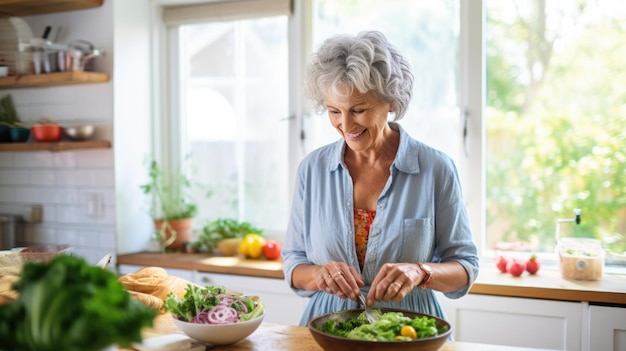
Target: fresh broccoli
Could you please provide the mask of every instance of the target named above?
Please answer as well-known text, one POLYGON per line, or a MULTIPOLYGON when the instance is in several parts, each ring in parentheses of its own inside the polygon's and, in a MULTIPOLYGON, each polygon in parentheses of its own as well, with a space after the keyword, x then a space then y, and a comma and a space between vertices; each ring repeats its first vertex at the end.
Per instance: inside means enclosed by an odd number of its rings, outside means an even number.
POLYGON ((144 326, 152 326, 157 312, 132 298, 113 272, 89 264, 81 258, 69 255, 59 255, 47 263, 28 262, 24 265, 21 278, 12 286, 19 294, 18 299, 12 303, 0 305, 0 343, 2 351, 51 351, 55 350, 74 351, 96 351, 111 345, 130 346, 132 342, 142 341, 141 330, 144 326))

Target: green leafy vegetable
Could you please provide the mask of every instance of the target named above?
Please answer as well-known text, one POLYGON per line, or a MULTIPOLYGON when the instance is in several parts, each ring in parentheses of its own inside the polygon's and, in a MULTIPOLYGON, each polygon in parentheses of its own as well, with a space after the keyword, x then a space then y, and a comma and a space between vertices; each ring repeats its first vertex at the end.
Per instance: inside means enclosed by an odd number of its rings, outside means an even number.
POLYGON ((237 316, 235 320, 244 321, 253 319, 262 315, 264 311, 264 305, 261 300, 256 300, 248 296, 242 296, 228 293, 225 287, 221 286, 210 286, 200 287, 196 285, 188 284, 182 299, 178 298, 175 294, 169 293, 164 300, 163 308, 179 319, 184 321, 198 323, 197 318, 205 322, 205 318, 199 318, 200 315, 205 314, 228 300, 228 307, 234 308, 237 312, 237 316))
POLYGON ((374 323, 370 323, 363 312, 345 321, 341 321, 334 319, 330 319, 324 322, 320 329, 324 332, 330 334, 359 340, 382 341, 407 340, 399 334, 403 326, 408 325, 412 326, 418 334, 418 338, 425 338, 435 336, 443 333, 447 331, 447 327, 438 329, 436 323, 436 319, 425 316, 412 318, 404 316, 402 312, 390 312, 382 313, 379 319, 374 323))
POLYGON ((24 265, 21 278, 14 284, 14 288, 19 294, 18 299, 10 304, 0 305, 0 349, 6 351, 49 351, 57 350, 72 351, 97 351, 111 345, 130 346, 132 342, 141 342, 141 329, 145 326, 152 326, 156 312, 132 298, 113 272, 91 265, 81 258, 69 255, 59 255, 47 263, 28 262, 24 265))
POLYGON ((179 299, 174 293, 169 293, 164 300, 163 308, 180 319, 189 322, 202 311, 209 310, 219 304, 219 299, 216 295, 226 293, 226 288, 219 286, 210 286, 200 287, 196 285, 188 284, 183 299, 179 299))

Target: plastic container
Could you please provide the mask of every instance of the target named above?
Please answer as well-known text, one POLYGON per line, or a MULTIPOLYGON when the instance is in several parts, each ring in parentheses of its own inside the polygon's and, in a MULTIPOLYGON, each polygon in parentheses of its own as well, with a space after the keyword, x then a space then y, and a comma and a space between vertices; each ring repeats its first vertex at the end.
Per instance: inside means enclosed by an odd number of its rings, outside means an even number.
POLYGON ((557 247, 559 255, 561 273, 563 278, 579 280, 593 281, 602 279, 603 271, 605 260, 605 252, 599 240, 584 238, 560 238, 557 247))

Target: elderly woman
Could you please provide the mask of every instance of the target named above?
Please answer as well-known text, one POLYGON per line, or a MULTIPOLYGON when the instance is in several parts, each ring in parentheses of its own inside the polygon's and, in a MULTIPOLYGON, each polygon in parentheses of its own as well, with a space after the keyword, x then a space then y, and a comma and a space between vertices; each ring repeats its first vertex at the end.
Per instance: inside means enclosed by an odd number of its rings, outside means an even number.
POLYGON ((381 32, 369 31, 354 36, 340 35, 327 39, 313 56, 308 72, 306 93, 320 111, 327 111, 330 123, 343 138, 308 154, 299 166, 288 228, 283 248, 284 272, 287 282, 298 295, 311 298, 299 324, 304 325, 312 318, 321 314, 358 307, 357 296, 364 293, 368 305, 406 309, 446 318, 434 292, 439 290, 451 299, 466 295, 478 272, 478 259, 455 165, 447 155, 414 139, 396 122, 404 116, 412 96, 413 76, 406 60, 381 32))

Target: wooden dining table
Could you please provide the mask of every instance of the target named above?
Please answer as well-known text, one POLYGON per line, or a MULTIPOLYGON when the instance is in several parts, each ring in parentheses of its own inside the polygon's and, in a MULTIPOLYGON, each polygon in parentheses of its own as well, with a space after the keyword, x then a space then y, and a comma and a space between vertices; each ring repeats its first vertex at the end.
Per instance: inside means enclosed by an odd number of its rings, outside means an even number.
MULTIPOLYGON (((286 325, 271 323, 262 323, 259 328, 246 338, 232 345, 227 345, 213 346, 210 350, 224 351, 324 351, 315 341, 307 327, 286 325)), ((439 351, 516 351, 531 350, 535 351, 541 349, 505 346, 476 343, 447 341, 439 351)), ((144 339, 170 334, 184 334, 174 325, 171 314, 162 314, 155 319, 153 327, 144 330, 143 335, 144 339)), ((120 350, 135 350, 133 349, 124 349, 120 348, 120 350)))

